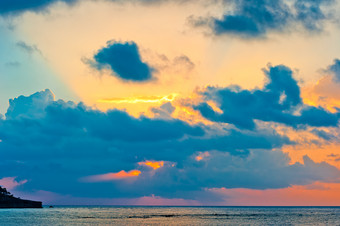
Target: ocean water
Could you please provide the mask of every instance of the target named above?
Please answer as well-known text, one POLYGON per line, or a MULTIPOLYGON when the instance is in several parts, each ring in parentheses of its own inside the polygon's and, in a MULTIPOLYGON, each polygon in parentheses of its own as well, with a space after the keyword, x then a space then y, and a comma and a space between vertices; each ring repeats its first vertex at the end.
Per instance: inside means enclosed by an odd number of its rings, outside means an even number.
POLYGON ((57 206, 53 208, 33 209, 0 209, 0 225, 10 226, 11 225, 340 225, 340 208, 336 207, 122 207, 100 206, 57 206))

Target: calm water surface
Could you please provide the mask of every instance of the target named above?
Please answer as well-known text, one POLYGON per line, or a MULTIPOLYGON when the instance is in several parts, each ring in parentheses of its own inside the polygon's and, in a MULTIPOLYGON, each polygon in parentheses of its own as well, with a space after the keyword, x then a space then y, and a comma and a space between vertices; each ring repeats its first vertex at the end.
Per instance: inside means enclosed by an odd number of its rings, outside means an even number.
POLYGON ((93 207, 80 206, 82 207, 62 206, 57 206, 54 208, 32 209, 0 209, 0 225, 100 225, 340 225, 340 208, 336 207, 111 207, 103 206, 93 207))

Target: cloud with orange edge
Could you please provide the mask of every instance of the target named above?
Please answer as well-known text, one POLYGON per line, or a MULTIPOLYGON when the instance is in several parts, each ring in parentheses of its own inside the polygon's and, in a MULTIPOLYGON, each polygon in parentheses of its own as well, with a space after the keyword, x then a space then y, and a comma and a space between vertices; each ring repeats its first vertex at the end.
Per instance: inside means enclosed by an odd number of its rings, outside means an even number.
POLYGON ((155 170, 164 166, 164 161, 152 161, 148 160, 143 162, 138 162, 138 165, 142 166, 146 166, 150 167, 155 170))
POLYGON ((314 106, 320 106, 327 109, 332 112, 337 112, 340 107, 340 95, 339 91, 340 87, 340 60, 335 58, 333 64, 328 66, 327 69, 320 70, 324 73, 324 76, 319 79, 316 83, 306 86, 301 89, 302 93, 302 96, 304 103, 314 106))
POLYGON ((115 173, 111 173, 96 175, 86 177, 81 179, 81 181, 88 182, 100 182, 107 181, 122 180, 130 178, 138 177, 141 173, 141 171, 137 170, 131 170, 127 172, 125 170, 121 170, 120 172, 115 173))
POLYGON ((209 152, 202 152, 204 153, 200 152, 195 158, 195 160, 199 162, 200 161, 201 161, 210 156, 209 152))

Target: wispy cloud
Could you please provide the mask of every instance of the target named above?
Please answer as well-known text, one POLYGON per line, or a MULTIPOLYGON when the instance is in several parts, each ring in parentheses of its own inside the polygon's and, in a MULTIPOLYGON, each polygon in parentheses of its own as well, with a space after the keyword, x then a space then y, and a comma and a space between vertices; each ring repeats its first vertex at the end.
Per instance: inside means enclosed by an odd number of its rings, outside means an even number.
POLYGON ((9 190, 12 190, 19 186, 24 184, 27 183, 27 180, 23 180, 19 181, 16 180, 17 177, 5 177, 1 179, 0 180, 0 186, 4 187, 9 190))

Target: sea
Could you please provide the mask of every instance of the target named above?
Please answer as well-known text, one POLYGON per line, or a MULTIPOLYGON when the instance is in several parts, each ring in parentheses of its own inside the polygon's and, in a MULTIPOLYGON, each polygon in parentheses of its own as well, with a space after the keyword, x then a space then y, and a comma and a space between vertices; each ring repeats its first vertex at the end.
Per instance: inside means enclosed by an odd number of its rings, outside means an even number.
POLYGON ((340 225, 340 207, 167 207, 133 206, 55 206, 52 208, 46 207, 39 209, 0 209, 0 225, 8 226, 15 225, 42 225, 46 226, 53 225, 340 225))

